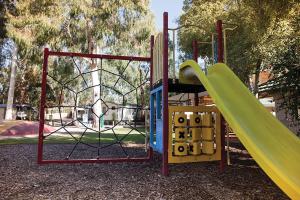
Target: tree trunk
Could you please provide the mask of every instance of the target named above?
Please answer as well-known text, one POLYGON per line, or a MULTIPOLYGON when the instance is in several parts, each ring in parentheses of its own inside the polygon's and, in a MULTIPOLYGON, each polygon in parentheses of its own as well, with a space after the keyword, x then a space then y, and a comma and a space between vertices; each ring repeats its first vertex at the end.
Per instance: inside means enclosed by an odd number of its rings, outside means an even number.
POLYGON ((260 71, 262 60, 260 59, 258 59, 256 65, 255 71, 254 84, 253 89, 253 93, 255 96, 258 92, 258 88, 259 80, 260 71))
MULTIPOLYGON (((75 126, 79 127, 77 126, 79 126, 79 122, 76 120, 78 119, 77 112, 77 107, 79 103, 79 98, 75 98, 74 96, 74 100, 77 102, 75 102, 77 106, 75 107, 73 107, 73 111, 72 118, 74 121, 75 126)), ((75 94, 72 95, 77 96, 75 94)))
MULTIPOLYGON (((93 106, 93 110, 94 114, 93 115, 94 127, 99 128, 100 126, 100 117, 102 113, 100 91, 99 86, 95 87, 93 87, 93 101, 94 105, 93 106)), ((98 71, 95 71, 91 73, 92 77, 92 82, 93 86, 98 85, 100 85, 100 83, 98 71)), ((97 65, 96 64, 92 64, 95 66, 92 66, 92 70, 96 70, 97 69, 97 65)))
POLYGON ((11 68, 11 72, 9 88, 7 102, 7 104, 5 116, 5 120, 13 120, 13 103, 14 99, 15 83, 16 74, 17 66, 17 48, 16 46, 12 48, 12 57, 11 68))
MULTIPOLYGON (((92 58, 91 69, 93 71, 91 74, 92 81, 92 85, 97 87, 93 87, 93 127, 98 128, 100 127, 100 117, 102 113, 101 103, 101 99, 100 95, 101 95, 100 87, 99 71, 95 71, 99 68, 97 66, 97 62, 94 58, 93 60, 92 58)), ((97 51, 95 38, 92 35, 91 30, 93 26, 93 24, 91 21, 87 21, 87 28, 88 50, 90 54, 93 54, 95 50, 97 51)))

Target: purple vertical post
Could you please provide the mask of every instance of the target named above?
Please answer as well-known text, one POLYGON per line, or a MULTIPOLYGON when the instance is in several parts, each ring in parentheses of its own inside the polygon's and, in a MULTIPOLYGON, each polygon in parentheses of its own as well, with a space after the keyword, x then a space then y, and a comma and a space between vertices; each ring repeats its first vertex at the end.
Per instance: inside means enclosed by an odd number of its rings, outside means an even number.
POLYGON ((168 13, 164 11, 163 16, 163 78, 162 82, 163 86, 163 142, 162 169, 162 173, 164 176, 168 176, 169 172, 168 163, 168 144, 169 124, 168 103, 168 13))
MULTIPOLYGON (((198 45, 196 40, 194 40, 192 44, 193 48, 193 58, 195 62, 198 62, 198 45)), ((194 105, 197 106, 199 105, 199 100, 198 93, 194 93, 194 105)))
POLYGON ((217 45, 218 47, 217 51, 218 57, 218 62, 221 63, 223 62, 223 58, 224 52, 223 43, 222 22, 223 21, 219 20, 217 22, 217 28, 216 26, 217 32, 217 45))
POLYGON ((195 62, 198 62, 198 45, 196 40, 194 40, 192 44, 193 48, 193 58, 195 62))
MULTIPOLYGON (((154 35, 151 35, 150 40, 150 91, 151 91, 153 83, 153 57, 154 41, 154 35)), ((149 159, 152 159, 153 157, 153 151, 152 146, 151 148, 149 144, 148 156, 149 154, 149 159)))
POLYGON ((45 47, 44 52, 44 56, 42 74, 42 78, 41 97, 40 107, 39 120, 39 130, 38 149, 38 161, 37 159, 38 164, 41 164, 43 159, 43 138, 44 120, 45 109, 46 93, 46 88, 47 74, 47 70, 49 53, 49 49, 45 47))
POLYGON ((151 57, 150 64, 150 90, 151 90, 153 82, 152 78, 153 80, 153 57, 154 41, 154 35, 151 35, 150 42, 150 59, 151 57))
MULTIPOLYGON (((225 130, 226 132, 225 120, 223 116, 221 116, 221 156, 220 167, 220 171, 223 172, 226 164, 226 160, 225 143, 225 130)), ((218 52, 218 61, 219 63, 223 63, 223 57, 224 53, 223 44, 223 36, 222 25, 222 21, 218 19, 216 29, 217 29, 217 33, 218 49, 217 54, 218 52)))

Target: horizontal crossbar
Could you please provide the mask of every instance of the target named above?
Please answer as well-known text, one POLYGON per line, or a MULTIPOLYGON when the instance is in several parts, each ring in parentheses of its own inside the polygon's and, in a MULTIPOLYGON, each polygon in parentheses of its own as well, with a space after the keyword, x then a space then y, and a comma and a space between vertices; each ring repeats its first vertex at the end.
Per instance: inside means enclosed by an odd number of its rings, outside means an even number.
POLYGON ((112 60, 120 60, 137 61, 141 61, 150 62, 151 60, 151 58, 150 57, 146 57, 128 56, 121 56, 115 55, 97 54, 89 54, 83 53, 65 52, 59 52, 49 51, 48 54, 50 57, 51 55, 62 56, 78 57, 93 58, 105 59, 112 60))

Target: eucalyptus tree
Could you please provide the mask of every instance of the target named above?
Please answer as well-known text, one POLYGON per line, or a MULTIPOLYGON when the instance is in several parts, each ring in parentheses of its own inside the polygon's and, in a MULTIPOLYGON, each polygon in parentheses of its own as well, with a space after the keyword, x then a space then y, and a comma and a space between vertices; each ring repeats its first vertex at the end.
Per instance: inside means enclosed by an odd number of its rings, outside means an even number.
MULTIPOLYGON (((67 47, 79 49, 83 52, 90 53, 99 53, 130 54, 134 53, 139 54, 145 51, 145 49, 150 45, 144 45, 149 42, 150 32, 153 26, 149 17, 149 1, 131 1, 127 0, 117 1, 102 1, 88 0, 86 1, 74 1, 67 3, 67 10, 68 14, 64 24, 65 31, 64 38, 67 47)), ((96 87, 94 87, 93 95, 94 122, 101 113, 101 100, 99 100, 101 91, 96 87)), ((92 71, 91 76, 92 85, 100 85, 98 68, 99 64, 95 59, 92 59, 88 65, 92 71)), ((122 67, 112 66, 112 68, 116 68, 119 72, 123 70, 122 67)))
MULTIPOLYGON (((259 73, 262 69, 267 67, 271 58, 275 56, 274 49, 283 49, 287 48, 288 44, 287 40, 292 28, 290 24, 291 20, 296 17, 296 9, 300 5, 295 1, 291 0, 271 1, 273 2, 258 0, 251 1, 245 0, 240 1, 230 0, 213 1, 205 0, 186 0, 184 3, 184 14, 182 14, 179 21, 180 25, 187 25, 191 24, 195 26, 182 29, 179 35, 181 48, 185 51, 189 52, 192 50, 189 47, 193 39, 204 41, 210 41, 211 33, 215 33, 215 24, 216 20, 221 19, 224 23, 223 27, 237 27, 234 31, 227 32, 228 46, 228 64, 248 86, 249 82, 249 77, 253 72, 256 76, 253 92, 257 94, 257 86, 259 73)), ((211 45, 201 45, 200 53, 211 56, 211 45)))
MULTIPOLYGON (((220 19, 224 21, 223 27, 237 27, 234 31, 227 32, 228 54, 228 64, 243 81, 249 87, 249 79, 250 75, 255 74, 253 92, 255 95, 258 91, 259 75, 261 71, 266 69, 270 71, 272 80, 268 83, 270 91, 274 91, 279 92, 284 99, 284 107, 290 112, 295 122, 299 124, 299 90, 300 86, 299 49, 299 33, 300 29, 299 24, 300 2, 292 0, 269 1, 257 0, 222 0, 218 1, 200 0, 186 0, 184 3, 184 12, 181 16, 179 21, 180 25, 186 25, 190 24, 197 25, 199 28, 191 27, 183 29, 180 33, 180 44, 182 49, 187 52, 192 52, 188 46, 193 39, 204 41, 210 41, 210 33, 215 31, 215 20, 220 19)), ((210 46, 201 45, 200 53, 205 54, 210 56, 210 46)))
POLYGON ((16 2, 14 0, 13 2, 4 0, 5 1, 1 1, 0 8, 1 15, 0 19, 1 23, 0 25, 1 27, 0 31, 1 37, 0 35, 1 51, 0 59, 1 65, 8 63, 7 62, 9 58, 10 62, 10 67, 11 65, 10 72, 9 86, 8 89, 7 100, 6 104, 7 104, 5 115, 5 119, 8 120, 12 120, 13 118, 13 108, 14 94, 16 77, 17 61, 17 48, 16 44, 15 44, 6 38, 7 36, 7 30, 5 24, 7 20, 5 13, 6 12, 13 14, 17 13, 16 12, 15 6, 16 2), (4 50, 2 49, 9 46, 11 46, 10 51, 4 50), (7 52, 4 55, 3 52, 7 52))
MULTIPOLYGON (((8 36, 13 39, 18 46, 18 56, 25 66, 36 66, 40 65, 42 56, 42 50, 45 46, 55 50, 71 51, 89 53, 115 53, 119 54, 133 52, 138 54, 145 51, 148 46, 150 33, 153 28, 152 18, 150 17, 149 4, 149 0, 137 1, 122 0, 118 1, 79 0, 69 1, 65 0, 61 1, 56 0, 42 1, 28 0, 30 1, 18 1, 16 5, 17 11, 15 15, 8 13, 6 14, 8 20, 6 25, 8 32, 8 36), (122 48, 126 48, 125 52, 122 48)), ((92 85, 99 85, 99 74, 97 70, 99 65, 95 59, 83 61, 83 69, 88 69, 93 71, 90 78, 92 85)), ((100 96, 99 89, 94 88, 93 93, 94 113, 99 116, 101 115, 101 101, 98 100, 100 96)), ((70 76, 70 74, 58 73, 61 76, 70 76)))

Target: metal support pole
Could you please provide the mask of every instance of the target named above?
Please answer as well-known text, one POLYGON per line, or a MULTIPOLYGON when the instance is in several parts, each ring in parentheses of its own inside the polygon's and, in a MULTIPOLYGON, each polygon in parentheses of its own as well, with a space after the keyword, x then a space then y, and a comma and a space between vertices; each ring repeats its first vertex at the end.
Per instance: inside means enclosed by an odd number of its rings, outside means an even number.
POLYGON ((154 41, 154 35, 151 35, 150 40, 150 90, 151 90, 153 83, 153 57, 154 41))
POLYGON ((171 78, 176 79, 176 69, 175 54, 176 49, 175 44, 175 30, 172 30, 173 34, 173 63, 174 61, 172 72, 174 73, 172 75, 174 76, 171 78))
POLYGON ((196 61, 194 62, 198 62, 198 44, 196 40, 194 40, 192 44, 193 48, 193 59, 196 61))
MULTIPOLYGON (((198 45, 196 40, 194 40, 192 44, 193 48, 193 59, 196 60, 194 61, 198 63, 198 45)), ((199 105, 199 100, 198 93, 194 93, 194 105, 197 106, 199 105)))
POLYGON ((163 161, 162 166, 162 173, 164 176, 168 176, 169 172, 168 163, 168 142, 169 126, 168 105, 168 13, 164 11, 163 16, 163 81, 162 79, 163 87, 163 152, 162 157, 163 161))
POLYGON ((217 34, 218 38, 217 36, 218 48, 218 62, 222 63, 224 61, 223 56, 224 52, 223 45, 223 39, 222 35, 223 36, 222 26, 222 22, 223 21, 219 20, 217 22, 217 34))
POLYGON ((212 33, 211 39, 212 37, 211 41, 212 39, 211 43, 212 47, 212 64, 214 64, 214 56, 215 58, 214 51, 214 33, 212 33))
MULTIPOLYGON (((228 165, 232 164, 230 162, 230 157, 229 142, 229 132, 230 131, 226 130, 226 126, 225 125, 226 135, 226 153, 227 165, 228 165)), ((224 49, 224 63, 227 64, 227 49, 226 34, 226 27, 223 32, 224 49)))
MULTIPOLYGON (((224 63, 227 64, 227 42, 226 31, 229 30, 231 31, 237 28, 237 26, 233 28, 224 28, 223 31, 224 48, 224 63)), ((226 134, 227 138, 226 142, 227 150, 227 165, 231 165, 230 156, 230 140, 229 142, 230 138, 229 132, 227 129, 226 134)))
MULTIPOLYGON (((154 42, 154 35, 151 35, 150 40, 150 91, 151 91, 153 83, 153 58, 154 42)), ((146 139, 148 139, 147 143, 148 147, 148 155, 151 160, 153 157, 153 150, 151 146, 149 144, 149 138, 146 139)), ((150 134, 150 127, 148 133, 150 134)), ((151 126, 151 124, 149 124, 149 127, 151 126)), ((150 123, 150 119, 148 119, 149 121, 150 123)))
POLYGON ((227 138, 226 142, 227 150, 227 165, 231 165, 230 156, 230 141, 229 143, 230 137, 229 132, 230 131, 226 130, 226 134, 227 138))
POLYGON ((49 53, 49 49, 45 47, 44 52, 44 56, 42 74, 42 78, 41 97, 40 107, 39 120, 39 129, 38 148, 38 158, 37 160, 38 164, 42 164, 43 156, 43 141, 44 121, 45 110, 46 92, 46 88, 47 74, 47 70, 49 53))
POLYGON ((226 34, 226 29, 224 29, 223 34, 224 48, 224 63, 227 64, 227 49, 226 34))
MULTIPOLYGON (((221 122, 221 156, 220 167, 220 171, 223 172, 226 164, 226 160, 225 143, 225 134, 226 130, 225 125, 225 120, 223 116, 222 115, 221 122)), ((221 63, 223 62, 223 55, 224 51, 223 46, 223 40, 222 21, 218 19, 216 28, 217 32, 218 50, 217 48, 218 56, 218 62, 221 63)))
POLYGON ((222 114, 221 117, 221 155, 220 168, 220 172, 223 172, 226 164, 226 158, 225 145, 225 141, 226 129, 225 120, 222 114))

